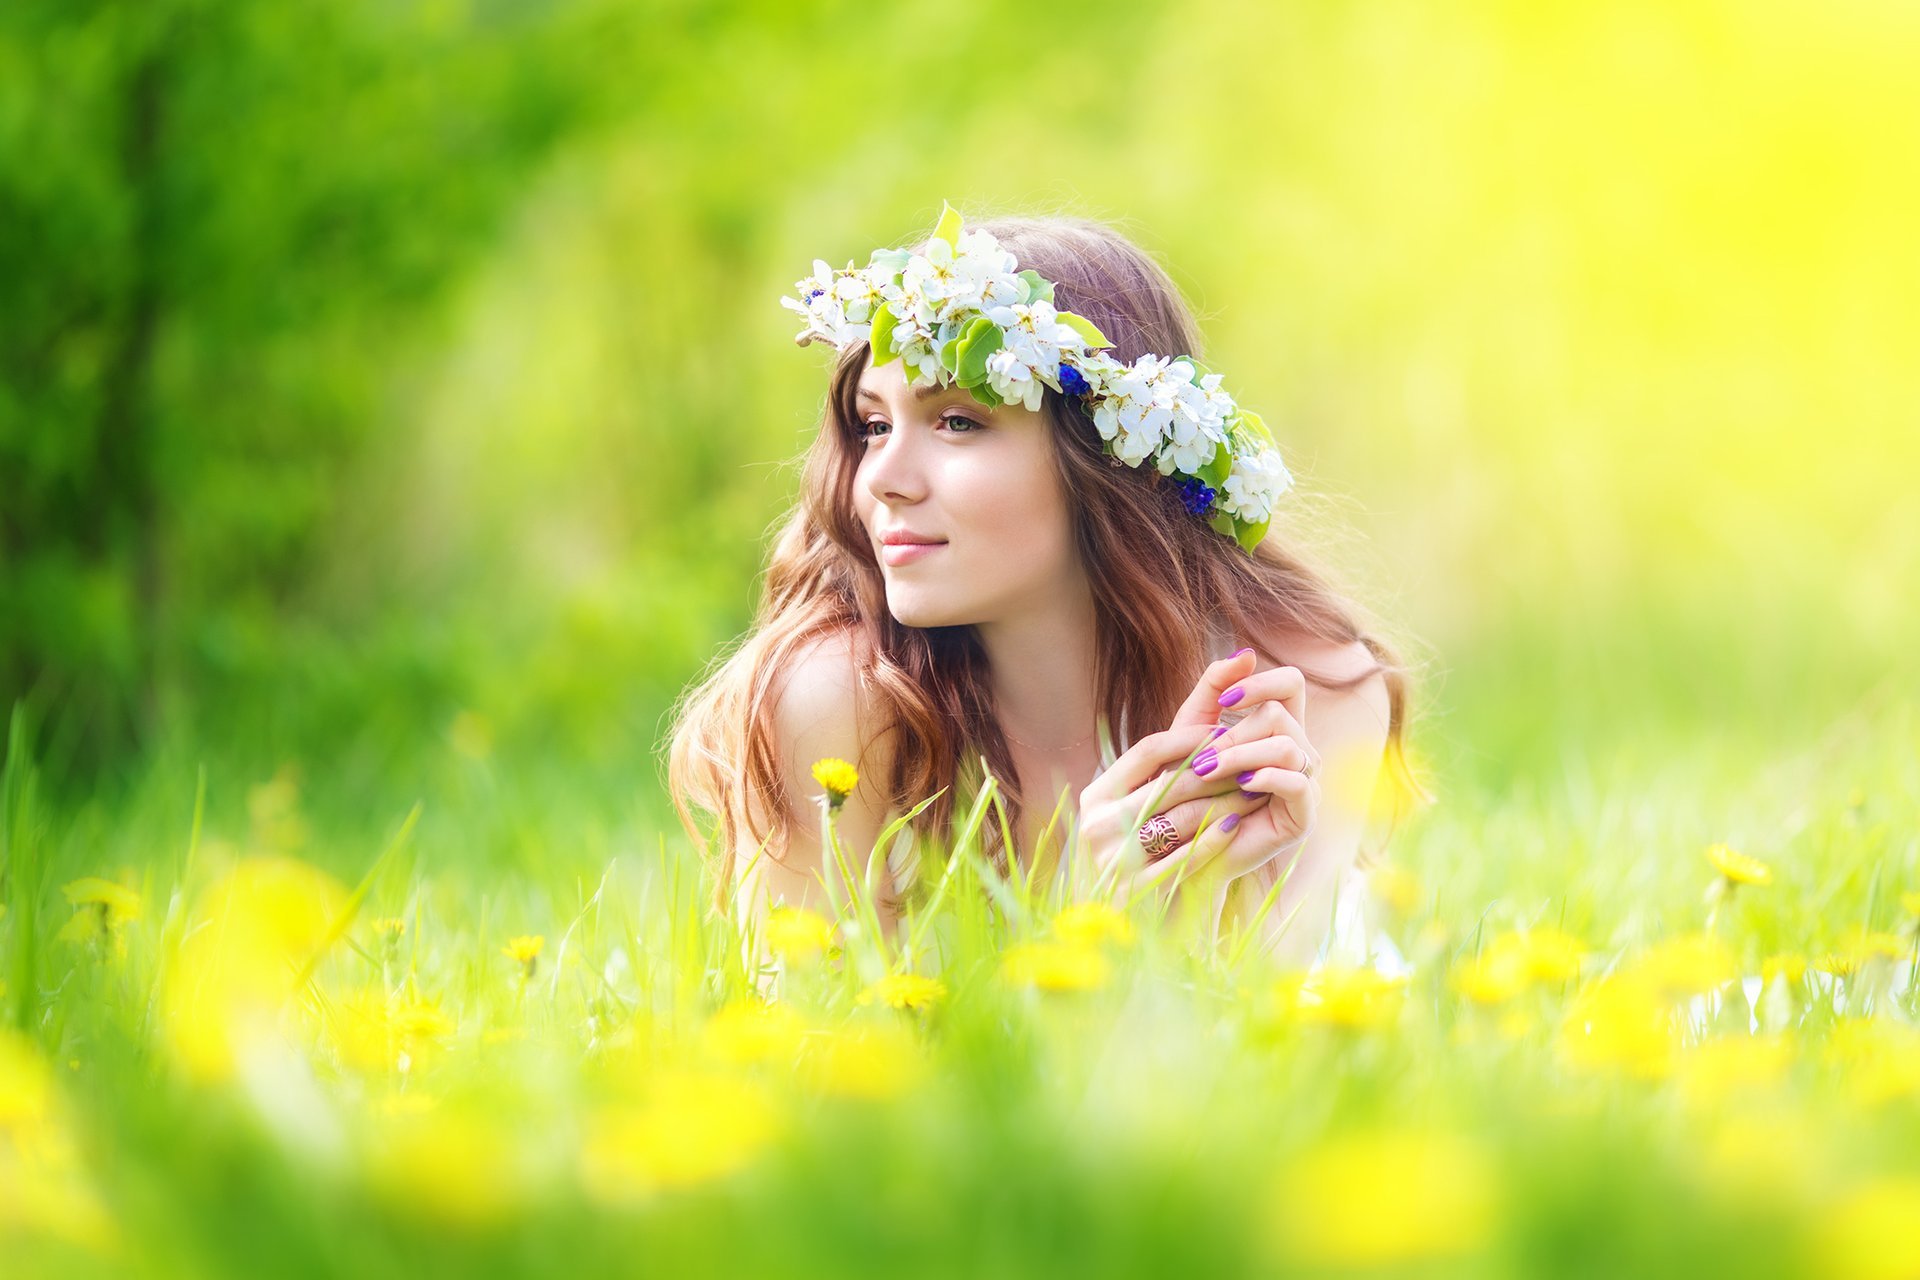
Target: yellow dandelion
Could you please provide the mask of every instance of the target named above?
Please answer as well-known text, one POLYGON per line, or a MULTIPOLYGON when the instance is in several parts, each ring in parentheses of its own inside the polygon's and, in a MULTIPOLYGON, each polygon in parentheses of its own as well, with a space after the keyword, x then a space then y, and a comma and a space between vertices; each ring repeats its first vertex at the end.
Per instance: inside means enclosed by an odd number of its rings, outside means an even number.
POLYGON ((1558 1049, 1565 1062, 1577 1069, 1599 1072, 1617 1072, 1649 1080, 1670 1074, 1679 1039, 1672 1008, 1654 984, 1622 974, 1603 978, 1580 991, 1570 1005, 1558 1035, 1558 1049))
POLYGON ((704 1051, 720 1061, 742 1065, 763 1062, 791 1064, 807 1031, 806 1020, 791 1007, 777 1003, 768 1004, 749 999, 736 999, 716 1011, 703 1027, 701 1040, 704 1051))
POLYGON ((244 859, 201 894, 189 918, 194 922, 171 948, 160 984, 157 1009, 162 1035, 185 1069, 198 1080, 209 1082, 229 1078, 253 1045, 282 1037, 281 1010, 299 990, 296 984, 317 955, 333 941, 349 900, 347 889, 331 876, 297 859, 277 857, 244 859))
POLYGON ((1003 979, 1015 985, 1031 986, 1041 990, 1060 992, 1094 990, 1105 986, 1111 976, 1111 965, 1101 950, 1084 944, 1061 942, 1039 942, 1016 945, 1003 954, 1000 969, 1003 979))
POLYGON ((521 966, 523 977, 530 980, 535 973, 538 959, 544 947, 544 937, 540 935, 522 935, 511 938, 503 949, 503 953, 512 959, 521 966))
POLYGON ((799 1077, 804 1087, 821 1094, 850 1098, 883 1099, 897 1096, 916 1086, 927 1075, 928 1063, 917 1041, 896 1024, 867 1026, 820 1032, 806 1038, 799 1066, 799 1077))
POLYGON ((63 886, 63 893, 76 908, 91 907, 98 909, 109 925, 118 925, 140 917, 141 911, 141 898, 135 891, 115 882, 96 877, 84 877, 63 886))
POLYGON ((1772 882, 1772 869, 1762 862, 1742 854, 1721 843, 1715 843, 1706 848, 1705 855, 1712 866, 1732 885, 1744 885, 1765 886, 1772 882))
POLYGON ((1497 1183, 1491 1163, 1479 1146, 1463 1136, 1434 1132, 1367 1132, 1341 1136, 1307 1152, 1280 1173, 1272 1185, 1271 1246, 1282 1253, 1317 1264, 1376 1266, 1469 1254, 1481 1247, 1492 1233, 1497 1210, 1497 1183), (1382 1204, 1394 1206, 1391 1213, 1379 1212, 1382 1204))
POLYGON ((1880 1018, 1845 1018, 1836 1021, 1826 1044, 1826 1061, 1838 1070, 1849 1092, 1857 1102, 1872 1105, 1920 1093, 1920 1029, 1880 1018))
POLYGON ((1397 1019, 1404 1000, 1405 979, 1390 978, 1371 968, 1346 968, 1328 966, 1307 977, 1299 989, 1300 997, 1296 1012, 1299 1020, 1305 1023, 1355 1029, 1365 1029, 1384 1026, 1397 1019))
POLYGON ((1858 925, 1848 928, 1833 951, 1814 966, 1822 971, 1841 977, 1851 976, 1875 960, 1898 961, 1908 958, 1911 950, 1908 940, 1893 932, 1867 929, 1858 925))
POLYGON ((673 1071, 650 1080, 640 1103, 612 1105, 593 1117, 580 1151, 580 1175, 587 1192, 600 1201, 617 1204, 639 1202, 666 1190, 715 1182, 749 1165, 779 1134, 782 1124, 779 1111, 762 1087, 746 1079, 673 1071))
POLYGON ((89 942, 112 937, 123 947, 124 941, 118 937, 118 929, 141 916, 142 900, 134 890, 115 882, 97 877, 82 877, 63 886, 63 893, 76 910, 57 936, 63 941, 89 942))
POLYGON ((361 1072, 419 1072, 457 1030, 455 1022, 431 1002, 398 994, 390 995, 377 988, 361 988, 330 1005, 325 1029, 341 1064, 361 1072))
POLYGON ((375 918, 371 923, 371 927, 376 936, 386 940, 396 939, 405 932, 405 919, 394 917, 375 918))
POLYGON ((1479 954, 1457 964, 1449 977, 1454 990, 1480 1004, 1498 1004, 1512 999, 1534 983, 1553 985, 1577 978, 1585 949, 1579 939, 1558 929, 1542 928, 1525 932, 1507 931, 1495 936, 1479 954))
POLYGON ((1807 957, 1798 953, 1779 953, 1763 959, 1761 967, 1763 986, 1770 986, 1776 978, 1783 979, 1790 987, 1801 981, 1808 967, 1807 957))
POLYGON ((1837 977, 1851 977, 1862 967, 1865 958, 1859 955, 1841 952, 1833 952, 1825 955, 1813 963, 1813 967, 1819 971, 1837 977))
POLYGON ((1521 994, 1528 984, 1529 976, 1523 943, 1516 934, 1502 934, 1493 939, 1478 955, 1462 959, 1449 973, 1449 983, 1453 990, 1478 1004, 1493 1005, 1503 1003, 1521 994))
POLYGON ((1731 1095, 1753 1091, 1775 1083, 1784 1076, 1793 1059, 1793 1042, 1781 1035, 1737 1035, 1716 1037, 1698 1045, 1676 1059, 1676 1078, 1684 1097, 1700 1106, 1718 1106, 1731 1095))
POLYGON ((825 951, 833 940, 833 924, 824 917, 810 909, 782 906, 769 912, 765 925, 765 937, 773 951, 793 961, 806 961, 825 951))
POLYGON ((1710 934, 1692 933, 1665 939, 1649 949, 1621 971, 1627 979, 1647 983, 1662 997, 1670 999, 1704 993, 1716 989, 1735 975, 1735 959, 1726 945, 1710 934))
POLYGON ((1095 946, 1109 942, 1123 947, 1131 945, 1136 935, 1131 922, 1126 913, 1107 903, 1090 901, 1072 905, 1059 912, 1052 921, 1052 929, 1056 937, 1069 944, 1095 946))
POLYGON ((1555 928, 1537 928, 1525 934, 1525 951, 1529 975, 1534 981, 1551 985, 1577 978, 1585 949, 1579 938, 1555 928))
POLYGON ((923 1010, 931 1007, 946 996, 948 987, 939 979, 908 973, 888 975, 864 990, 858 998, 858 1003, 865 1005, 877 1000, 892 1008, 906 1010, 923 1010))
POLYGON ((812 777, 826 791, 830 807, 837 810, 854 790, 858 782, 858 774, 853 765, 843 759, 828 757, 814 762, 811 768, 812 777))

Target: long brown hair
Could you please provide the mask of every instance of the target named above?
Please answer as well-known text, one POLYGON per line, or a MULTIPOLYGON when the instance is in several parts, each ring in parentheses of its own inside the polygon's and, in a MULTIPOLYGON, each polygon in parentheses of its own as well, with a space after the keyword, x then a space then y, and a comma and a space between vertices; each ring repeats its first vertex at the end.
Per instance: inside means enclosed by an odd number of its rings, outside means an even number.
MULTIPOLYGON (((675 707, 667 780, 681 822, 709 860, 716 906, 727 907, 740 851, 780 855, 791 812, 772 726, 784 674, 814 641, 839 634, 850 640, 874 737, 891 737, 893 764, 883 786, 896 814, 945 789, 912 825, 920 836, 945 828, 983 761, 1000 783, 1011 827, 1018 827, 1022 805, 1007 744, 992 712, 985 652, 972 625, 913 629, 892 618, 870 539, 854 509, 854 476, 863 449, 854 395, 870 349, 862 342, 839 353, 821 426, 805 457, 801 495, 774 542, 754 627, 737 648, 721 655, 675 707), (689 806, 718 816, 718 853, 711 852, 689 806)), ((1121 727, 1119 746, 1169 723, 1208 660, 1209 633, 1246 638, 1269 663, 1285 661, 1262 645, 1279 635, 1366 646, 1375 665, 1337 681, 1294 662, 1315 686, 1344 690, 1382 671, 1391 697, 1388 750, 1394 827, 1414 797, 1429 798, 1407 763, 1405 742, 1409 674, 1392 649, 1297 550, 1268 535, 1250 555, 1187 512, 1178 493, 1151 465, 1132 469, 1105 455, 1090 415, 1076 403, 1049 389, 1042 408, 1097 610, 1096 688, 1105 724, 1121 727)), ((1055 306, 1090 318, 1114 345, 1107 354, 1128 363, 1149 352, 1204 359, 1196 323, 1174 283, 1156 261, 1111 226, 1076 216, 999 217, 967 226, 989 232, 1026 267, 1055 283, 1055 306)), ((1005 871, 1009 855, 991 821, 984 837, 994 864, 1005 871)), ((1263 895, 1279 873, 1276 860, 1256 874, 1263 895)))

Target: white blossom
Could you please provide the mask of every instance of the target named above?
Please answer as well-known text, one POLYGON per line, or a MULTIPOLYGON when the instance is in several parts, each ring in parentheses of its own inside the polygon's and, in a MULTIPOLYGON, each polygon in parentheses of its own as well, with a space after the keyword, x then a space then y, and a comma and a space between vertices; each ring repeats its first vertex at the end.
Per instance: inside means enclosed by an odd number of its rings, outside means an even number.
POLYGON ((865 273, 851 266, 837 272, 823 260, 816 259, 814 275, 796 282, 797 298, 781 297, 783 307, 795 311, 807 321, 796 337, 796 344, 804 346, 814 341, 824 341, 836 347, 865 340, 868 334, 870 310, 850 315, 845 304, 849 295, 858 296, 865 292, 865 273))
POLYGON ((1046 384, 1041 381, 1034 366, 1026 362, 1019 351, 1004 347, 987 356, 986 367, 989 385, 1008 404, 1019 403, 1028 409, 1037 411, 1042 405, 1046 384))
POLYGON ((1292 486, 1293 480, 1277 450, 1264 448, 1252 453, 1237 454, 1233 459, 1231 472, 1222 485, 1217 504, 1223 510, 1247 523, 1258 524, 1268 521, 1280 495, 1292 486))
POLYGON ((1168 437, 1157 458, 1158 469, 1164 474, 1195 474, 1212 459, 1219 445, 1227 442, 1227 415, 1233 408, 1231 399, 1218 391, 1220 374, 1207 374, 1198 385, 1190 381, 1192 366, 1184 361, 1176 361, 1169 369, 1161 391, 1170 396, 1168 437))

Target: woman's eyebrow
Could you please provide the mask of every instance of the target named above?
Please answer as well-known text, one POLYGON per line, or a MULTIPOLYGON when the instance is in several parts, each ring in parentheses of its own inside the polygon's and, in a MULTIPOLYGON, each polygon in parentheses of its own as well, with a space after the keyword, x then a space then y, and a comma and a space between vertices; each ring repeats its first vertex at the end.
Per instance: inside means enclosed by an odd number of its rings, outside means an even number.
MULTIPOLYGON (((925 401, 960 389, 956 386, 942 386, 935 384, 914 386, 911 390, 913 398, 917 401, 925 401)), ((862 386, 857 389, 857 400, 869 400, 885 404, 883 398, 871 388, 862 386)))

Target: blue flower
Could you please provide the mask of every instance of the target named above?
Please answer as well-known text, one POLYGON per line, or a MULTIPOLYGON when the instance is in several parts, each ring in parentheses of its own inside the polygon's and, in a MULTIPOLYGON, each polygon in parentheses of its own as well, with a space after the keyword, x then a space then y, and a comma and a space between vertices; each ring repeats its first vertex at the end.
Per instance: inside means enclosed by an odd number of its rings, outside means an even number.
POLYGON ((1059 369, 1059 377, 1064 393, 1075 398, 1084 397, 1091 389, 1089 382, 1076 368, 1063 363, 1059 369))
POLYGON ((1211 507, 1216 497, 1216 490, 1197 479, 1183 476, 1177 476, 1172 479, 1173 486, 1177 489, 1188 512, 1193 515, 1202 515, 1211 507))

